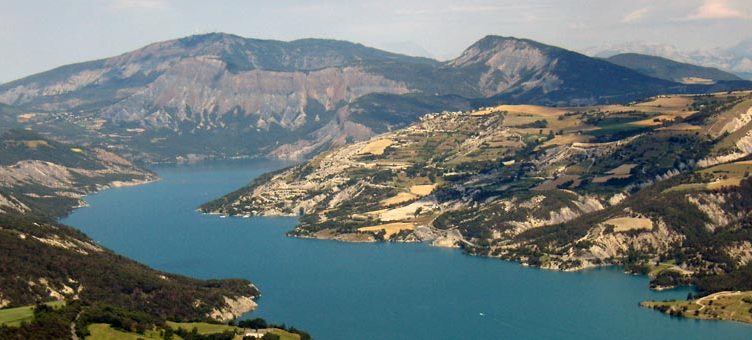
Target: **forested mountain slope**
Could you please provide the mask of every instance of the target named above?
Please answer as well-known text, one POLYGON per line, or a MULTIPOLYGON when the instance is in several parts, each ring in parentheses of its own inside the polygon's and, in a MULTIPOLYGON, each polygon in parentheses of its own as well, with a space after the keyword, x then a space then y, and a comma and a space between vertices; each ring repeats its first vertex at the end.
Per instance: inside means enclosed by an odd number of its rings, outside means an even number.
POLYGON ((24 130, 9 130, 0 136, 0 308, 33 305, 39 302, 63 301, 68 305, 58 310, 37 306, 36 317, 32 323, 9 328, 0 325, 0 338, 57 338, 73 336, 72 330, 84 335, 91 322, 106 322, 124 330, 137 331, 164 324, 164 320, 229 320, 255 308, 254 299, 260 295, 258 289, 247 280, 199 280, 158 271, 114 253, 72 228, 53 221, 81 204, 83 195, 115 186, 140 184, 157 179, 155 175, 108 151, 61 143, 24 130), (79 322, 78 329, 69 325, 79 322))

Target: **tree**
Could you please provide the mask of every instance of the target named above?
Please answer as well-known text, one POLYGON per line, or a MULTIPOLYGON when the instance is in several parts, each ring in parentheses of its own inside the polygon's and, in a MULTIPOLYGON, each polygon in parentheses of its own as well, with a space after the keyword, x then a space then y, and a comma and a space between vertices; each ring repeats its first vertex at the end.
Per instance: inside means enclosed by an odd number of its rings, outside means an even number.
POLYGON ((239 321, 237 325, 242 328, 261 329, 268 328, 268 324, 267 323, 264 319, 260 318, 256 318, 252 319, 239 321))
POLYGON ((280 336, 272 333, 267 333, 263 335, 261 339, 264 340, 279 340, 280 338, 280 336))

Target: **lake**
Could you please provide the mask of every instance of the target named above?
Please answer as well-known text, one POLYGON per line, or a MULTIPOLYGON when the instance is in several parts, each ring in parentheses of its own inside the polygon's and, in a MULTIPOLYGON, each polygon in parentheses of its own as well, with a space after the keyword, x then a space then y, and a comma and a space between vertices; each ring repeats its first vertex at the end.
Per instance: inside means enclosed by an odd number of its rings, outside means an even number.
POLYGON ((154 168, 162 180, 147 185, 109 190, 87 197, 90 207, 78 209, 62 221, 81 230, 106 247, 158 269, 200 278, 245 278, 254 282, 262 292, 258 310, 247 316, 259 316, 276 323, 285 323, 310 332, 317 339, 607 339, 681 338, 688 339, 752 339, 752 326, 730 322, 700 321, 675 318, 638 307, 640 300, 685 298, 689 290, 685 288, 662 292, 649 291, 647 277, 624 275, 617 267, 572 273, 565 273, 522 267, 516 263, 464 255, 460 250, 435 248, 420 244, 357 244, 289 238, 284 235, 297 224, 294 218, 221 218, 194 212, 199 205, 238 188, 254 177, 285 165, 277 162, 239 161, 154 168))

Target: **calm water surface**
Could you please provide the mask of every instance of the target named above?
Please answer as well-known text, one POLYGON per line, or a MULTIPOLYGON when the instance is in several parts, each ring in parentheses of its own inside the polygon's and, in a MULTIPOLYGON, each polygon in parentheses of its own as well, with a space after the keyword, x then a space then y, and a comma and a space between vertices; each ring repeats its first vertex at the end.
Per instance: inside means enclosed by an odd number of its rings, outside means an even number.
POLYGON ((245 185, 251 178, 283 165, 271 162, 234 162, 155 168, 162 180, 148 185, 108 190, 86 198, 91 207, 79 209, 63 221, 80 229, 105 246, 158 269, 201 278, 237 277, 252 280, 261 290, 260 308, 252 314, 274 322, 283 322, 311 332, 317 339, 563 339, 752 339, 752 326, 728 322, 695 321, 673 318, 636 306, 640 300, 684 298, 689 290, 683 289, 660 293, 648 291, 648 278, 623 275, 618 269, 593 270, 576 273, 562 273, 521 267, 515 263, 467 256, 456 250, 434 248, 419 244, 354 244, 289 238, 283 235, 297 223, 293 218, 222 218, 195 213, 196 206, 245 185))

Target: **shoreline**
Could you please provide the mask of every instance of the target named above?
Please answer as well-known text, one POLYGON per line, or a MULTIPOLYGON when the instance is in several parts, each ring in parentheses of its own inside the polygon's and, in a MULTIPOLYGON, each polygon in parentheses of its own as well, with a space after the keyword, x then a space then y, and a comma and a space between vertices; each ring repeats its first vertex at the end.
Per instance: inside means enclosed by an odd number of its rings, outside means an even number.
POLYGON ((78 204, 74 206, 69 207, 64 215, 54 217, 59 222, 75 210, 89 207, 89 203, 84 198, 91 195, 97 194, 104 191, 112 189, 133 187, 138 186, 145 185, 157 182, 162 179, 154 173, 153 178, 148 178, 143 180, 121 181, 116 180, 101 186, 99 186, 93 191, 84 193, 76 197, 78 204))
MULTIPOLYGON (((522 267, 546 271, 563 272, 573 273, 608 268, 618 268, 624 275, 641 276, 651 278, 650 274, 642 274, 629 271, 624 264, 613 263, 593 264, 588 262, 590 265, 564 269, 534 265, 527 262, 500 256, 494 256, 470 253, 461 246, 448 247, 432 244, 434 242, 417 240, 402 240, 398 239, 388 240, 381 240, 377 239, 368 233, 358 233, 361 234, 367 234, 372 237, 368 240, 351 240, 343 236, 349 234, 339 234, 328 237, 321 237, 315 234, 309 235, 297 235, 292 233, 297 229, 293 229, 285 233, 286 237, 311 240, 326 241, 332 241, 346 243, 420 243, 429 247, 442 248, 454 248, 460 250, 464 256, 471 256, 483 258, 499 260, 511 263, 515 263, 522 267)), ((740 320, 733 318, 712 318, 694 317, 690 315, 678 315, 672 314, 667 311, 661 311, 665 314, 675 317, 690 319, 716 321, 728 321, 740 323, 748 326, 752 326, 752 319, 749 321, 740 320)), ((691 284, 686 285, 662 286, 651 287, 649 285, 646 290, 657 292, 663 292, 686 287, 692 288, 691 284)), ((649 306, 649 304, 659 304, 663 302, 659 301, 644 300, 637 305, 640 307, 660 311, 658 308, 649 306)), ((246 218, 246 215, 230 215, 213 212, 200 212, 205 215, 217 215, 221 217, 246 218)), ((296 217, 291 215, 255 215, 249 217, 296 217)), ((700 298, 699 299, 711 298, 712 296, 728 294, 730 292, 716 292, 700 298)), ((679 303, 691 303, 695 300, 673 300, 679 303)))

